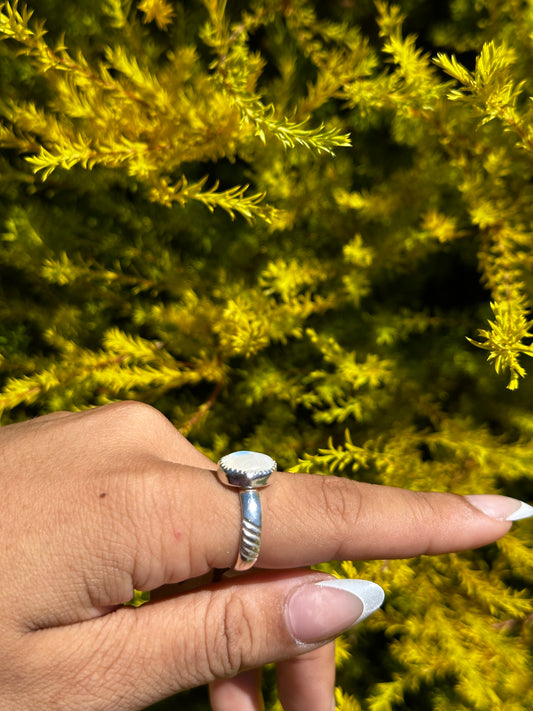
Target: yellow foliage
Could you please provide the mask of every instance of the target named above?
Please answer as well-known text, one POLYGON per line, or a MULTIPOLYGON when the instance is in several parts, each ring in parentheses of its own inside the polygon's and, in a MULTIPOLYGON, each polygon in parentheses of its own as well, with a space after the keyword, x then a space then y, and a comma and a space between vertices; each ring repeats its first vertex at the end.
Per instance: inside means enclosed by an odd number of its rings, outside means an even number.
POLYGON ((165 30, 172 21, 174 14, 174 8, 165 0, 141 0, 138 5, 139 9, 145 14, 145 22, 150 22, 155 21, 157 25, 160 29, 165 30))
MULTIPOLYGON (((47 3, 48 23, 17 2, 0 2, 0 409, 4 423, 59 409, 79 410, 119 399, 137 398, 155 405, 211 459, 241 447, 271 452, 282 468, 354 478, 369 483, 458 493, 495 492, 531 498, 533 419, 526 356, 531 356, 533 285, 533 111, 531 83, 533 16, 510 1, 453 2, 438 22, 430 0, 402 4, 257 0, 251 2, 143 0, 98 2, 47 3), (403 32, 404 14, 410 27, 423 27, 423 39, 403 32), (511 391, 501 387, 499 373, 507 375, 511 391), (431 58, 432 46, 451 50, 431 58)), ((332 562, 319 568, 331 574, 376 580, 387 592, 384 607, 340 639, 336 653, 343 686, 335 691, 338 710, 395 711, 406 707, 451 711, 533 709, 531 678, 533 558, 529 523, 520 521, 513 532, 489 549, 430 559, 332 562)))

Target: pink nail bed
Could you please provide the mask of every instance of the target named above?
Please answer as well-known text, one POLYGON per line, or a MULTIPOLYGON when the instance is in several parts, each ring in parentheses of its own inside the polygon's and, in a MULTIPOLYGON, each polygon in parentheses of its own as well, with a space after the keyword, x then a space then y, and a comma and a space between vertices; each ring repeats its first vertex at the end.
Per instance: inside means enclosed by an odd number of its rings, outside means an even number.
POLYGON ((468 495, 463 497, 473 506, 492 519, 503 521, 515 521, 533 516, 533 507, 526 503, 514 498, 497 495, 468 495))
POLYGON ((294 590, 290 596, 285 611, 287 626, 294 639, 303 643, 314 643, 333 638, 367 617, 378 609, 383 602, 384 594, 380 586, 368 580, 333 579, 302 585, 294 590))

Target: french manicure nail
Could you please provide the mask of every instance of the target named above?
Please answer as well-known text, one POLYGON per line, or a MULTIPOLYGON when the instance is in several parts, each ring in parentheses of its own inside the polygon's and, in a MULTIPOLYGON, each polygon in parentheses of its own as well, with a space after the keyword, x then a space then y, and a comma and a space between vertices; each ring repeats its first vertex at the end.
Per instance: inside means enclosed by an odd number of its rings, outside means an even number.
POLYGON ((505 521, 515 521, 533 516, 533 507, 526 503, 514 498, 497 495, 468 495, 464 497, 473 506, 488 516, 496 520, 505 521))
POLYGON ((299 586, 290 596, 285 611, 287 627, 295 640, 305 643, 314 643, 335 637, 359 622, 365 619, 380 607, 384 599, 384 592, 380 586, 369 580, 333 579, 299 586))

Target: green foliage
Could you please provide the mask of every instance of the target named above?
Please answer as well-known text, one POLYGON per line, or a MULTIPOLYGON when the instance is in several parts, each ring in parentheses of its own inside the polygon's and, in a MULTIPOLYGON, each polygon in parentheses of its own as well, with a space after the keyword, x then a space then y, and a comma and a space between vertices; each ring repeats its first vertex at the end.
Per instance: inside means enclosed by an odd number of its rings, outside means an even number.
MULTIPOLYGON (((81 409, 124 398, 138 398, 161 409, 195 444, 215 460, 227 450, 245 447, 269 452, 285 467, 404 487, 468 493, 497 491, 532 499, 532 382, 525 376, 532 335, 533 122, 532 117, 533 13, 521 0, 452 0, 437 6, 427 0, 405 0, 399 5, 298 0, 208 1, 36 0, 30 8, 10 1, 0 5, 0 396, 3 424, 59 409, 81 409)), ((531 524, 524 522, 498 544, 477 552, 411 561, 339 562, 324 567, 334 573, 376 579, 388 592, 384 608, 339 643, 337 707, 345 711, 530 709, 533 629, 531 524)), ((206 704, 187 696, 192 709, 206 704)))
POLYGON ((149 591, 144 591, 134 590, 134 594, 131 600, 124 604, 127 606, 139 607, 149 602, 151 597, 151 596, 149 591))

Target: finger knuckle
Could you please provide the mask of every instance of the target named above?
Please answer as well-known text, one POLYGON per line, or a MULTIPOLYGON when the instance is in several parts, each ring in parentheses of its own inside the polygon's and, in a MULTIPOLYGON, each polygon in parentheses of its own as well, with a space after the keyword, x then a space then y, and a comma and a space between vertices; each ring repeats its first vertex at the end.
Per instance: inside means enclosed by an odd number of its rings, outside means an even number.
POLYGON ((215 678, 231 677, 236 675, 250 657, 253 647, 253 627, 247 607, 240 596, 230 593, 221 600, 213 600, 209 605, 205 621, 206 629, 206 658, 210 673, 215 678))
POLYGON ((346 538, 348 533, 354 526, 357 520, 360 506, 359 497, 354 496, 354 483, 337 477, 329 476, 325 476, 321 478, 321 485, 320 489, 321 497, 321 508, 323 513, 327 518, 339 549, 341 548, 346 538), (352 485, 350 494, 348 491, 348 485, 352 485))
POLYGON ((431 554, 439 549, 438 533, 435 528, 435 522, 442 520, 442 513, 435 504, 434 499, 425 492, 409 492, 412 494, 409 498, 410 506, 410 527, 417 539, 419 544, 419 549, 418 553, 422 555, 431 554))
POLYGON ((167 427, 169 423, 165 416, 155 408, 145 403, 133 400, 114 403, 106 407, 106 414, 124 431, 149 434, 162 427, 167 427))
POLYGON ((121 451, 126 456, 130 456, 133 451, 162 458, 167 458, 169 448, 177 436, 177 431, 168 418, 155 408, 147 404, 136 401, 124 401, 103 407, 94 414, 98 419, 98 431, 105 431, 108 450, 116 454, 121 451))

